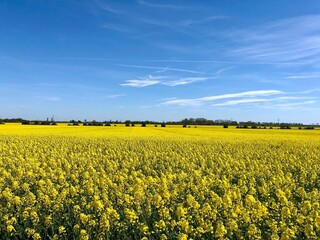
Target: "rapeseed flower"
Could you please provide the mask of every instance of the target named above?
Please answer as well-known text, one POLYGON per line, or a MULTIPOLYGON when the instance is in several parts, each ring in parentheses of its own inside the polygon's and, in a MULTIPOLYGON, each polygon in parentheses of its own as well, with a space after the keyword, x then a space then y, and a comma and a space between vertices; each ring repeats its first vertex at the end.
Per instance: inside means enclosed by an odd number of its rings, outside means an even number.
POLYGON ((4 238, 35 239, 48 238, 83 239, 143 238, 170 239, 174 238, 189 239, 248 239, 293 239, 301 237, 318 240, 320 228, 320 198, 318 174, 320 170, 317 157, 320 153, 320 145, 317 132, 284 132, 279 130, 258 132, 251 129, 245 133, 230 129, 227 133, 221 129, 208 127, 190 128, 188 132, 181 128, 169 127, 165 129, 115 128, 92 128, 80 127, 76 129, 65 126, 58 126, 55 130, 48 128, 29 128, 5 125, 0 128, 13 128, 6 133, 1 132, 0 145, 1 150, 0 163, 0 210, 2 221, 0 225, 0 235, 4 238))

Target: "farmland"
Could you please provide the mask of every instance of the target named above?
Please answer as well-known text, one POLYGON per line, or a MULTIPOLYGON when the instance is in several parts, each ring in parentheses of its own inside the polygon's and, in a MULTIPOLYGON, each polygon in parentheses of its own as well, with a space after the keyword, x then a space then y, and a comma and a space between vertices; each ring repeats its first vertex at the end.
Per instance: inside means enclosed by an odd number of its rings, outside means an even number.
POLYGON ((22 239, 283 239, 320 239, 320 130, 241 129, 216 127, 199 127, 183 128, 179 126, 168 126, 164 128, 149 126, 144 128, 119 126, 101 127, 69 126, 63 123, 56 126, 26 126, 15 124, 0 125, 0 234, 3 238, 22 239))

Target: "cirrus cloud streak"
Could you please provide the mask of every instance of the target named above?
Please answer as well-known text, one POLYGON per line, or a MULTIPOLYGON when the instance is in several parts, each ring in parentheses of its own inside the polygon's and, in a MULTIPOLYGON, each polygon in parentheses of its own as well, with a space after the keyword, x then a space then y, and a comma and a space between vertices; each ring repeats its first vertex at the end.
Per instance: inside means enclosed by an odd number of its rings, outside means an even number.
POLYGON ((258 90, 254 91, 249 91, 236 93, 217 95, 198 98, 184 99, 174 99, 163 102, 162 104, 167 105, 192 106, 199 106, 205 103, 205 102, 209 102, 224 99, 234 98, 249 97, 267 96, 280 94, 284 94, 284 92, 277 90, 258 90))
POLYGON ((156 76, 148 75, 150 76, 140 78, 138 79, 127 80, 126 83, 121 84, 122 86, 139 87, 145 87, 155 85, 162 85, 174 87, 175 86, 191 84, 191 83, 203 81, 210 79, 206 77, 196 77, 176 78, 164 76, 156 76))

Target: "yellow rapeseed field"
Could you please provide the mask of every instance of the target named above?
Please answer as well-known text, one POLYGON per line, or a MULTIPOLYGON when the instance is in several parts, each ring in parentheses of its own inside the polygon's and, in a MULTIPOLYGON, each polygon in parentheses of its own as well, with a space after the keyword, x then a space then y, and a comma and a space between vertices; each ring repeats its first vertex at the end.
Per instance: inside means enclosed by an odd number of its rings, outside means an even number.
POLYGON ((69 126, 61 124, 57 126, 26 126, 15 124, 0 125, 0 239, 265 239, 320 239, 320 130, 241 129, 216 127, 183 128, 179 126, 155 127, 150 125, 145 128, 117 126, 100 127, 69 126))

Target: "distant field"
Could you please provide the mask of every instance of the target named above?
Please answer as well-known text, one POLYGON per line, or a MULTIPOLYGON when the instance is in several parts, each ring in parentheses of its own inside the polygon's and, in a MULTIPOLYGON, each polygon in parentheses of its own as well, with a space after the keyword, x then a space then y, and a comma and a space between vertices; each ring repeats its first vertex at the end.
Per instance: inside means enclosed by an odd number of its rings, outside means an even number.
POLYGON ((78 126, 69 126, 63 123, 56 126, 40 126, 13 124, 0 125, 0 234, 1 238, 33 239, 170 239, 320 239, 320 130, 240 129, 233 127, 225 129, 221 126, 209 127, 201 126, 186 128, 180 126, 154 127, 154 125, 127 127, 120 125, 108 127, 78 126))
POLYGON ((205 137, 216 138, 234 136, 240 137, 244 134, 251 137, 258 137, 262 135, 266 137, 284 137, 286 138, 292 136, 293 138, 297 137, 302 138, 306 137, 319 136, 320 132, 320 127, 313 130, 298 129, 296 126, 291 129, 279 129, 275 127, 272 129, 238 129, 234 126, 230 126, 227 130, 220 126, 198 126, 189 125, 185 128, 180 125, 166 125, 165 129, 159 125, 156 126, 151 124, 141 128, 141 124, 137 124, 133 127, 127 127, 123 124, 112 124, 112 126, 71 126, 67 123, 60 123, 56 126, 36 125, 22 125, 18 123, 7 123, 0 126, 0 134, 8 135, 46 135, 92 137, 132 137, 136 138, 150 136, 154 137, 158 136, 163 137, 168 137, 172 136, 178 138, 191 136, 191 140, 198 137, 201 138, 205 137))

